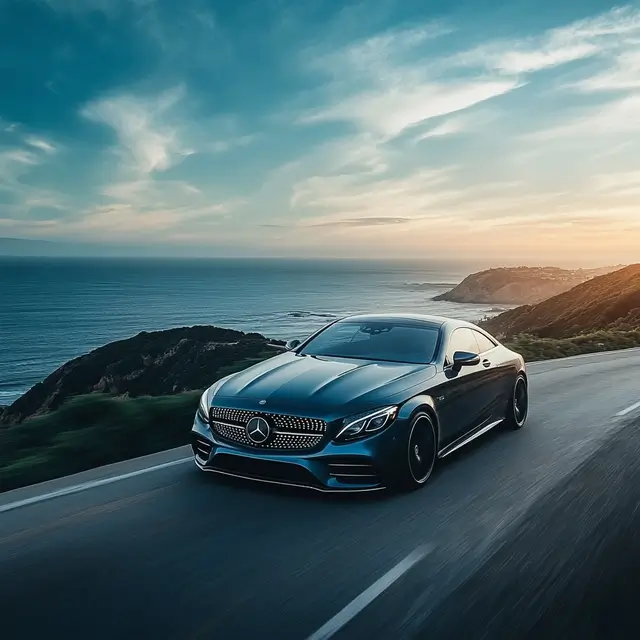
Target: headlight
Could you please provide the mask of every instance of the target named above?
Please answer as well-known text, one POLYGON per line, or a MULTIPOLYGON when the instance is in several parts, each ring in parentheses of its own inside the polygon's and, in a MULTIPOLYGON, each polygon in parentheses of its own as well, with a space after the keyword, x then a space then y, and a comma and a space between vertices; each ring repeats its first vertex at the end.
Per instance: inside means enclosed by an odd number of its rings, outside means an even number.
POLYGON ((205 390, 200 399, 198 410, 198 416, 200 420, 206 423, 209 423, 209 413, 212 400, 218 390, 221 386, 230 376, 228 376, 219 380, 206 390, 205 390))
POLYGON ((335 439, 339 441, 346 441, 368 436, 383 429, 391 423, 396 417, 398 408, 394 405, 376 410, 370 411, 347 418, 343 420, 343 425, 335 439))
POLYGON ((200 399, 198 410, 198 416, 200 420, 206 423, 209 423, 209 389, 207 389, 202 395, 200 399))

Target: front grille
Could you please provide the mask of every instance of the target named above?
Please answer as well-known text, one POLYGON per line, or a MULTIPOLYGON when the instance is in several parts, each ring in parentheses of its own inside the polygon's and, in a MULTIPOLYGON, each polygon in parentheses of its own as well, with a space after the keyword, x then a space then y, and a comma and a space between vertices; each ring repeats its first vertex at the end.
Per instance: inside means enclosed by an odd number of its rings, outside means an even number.
POLYGON ((212 461, 210 468, 249 478, 267 480, 292 484, 310 486, 317 486, 318 482, 311 473, 301 466, 294 464, 241 456, 218 453, 212 461))
POLYGON ((202 462, 206 462, 208 460, 212 447, 212 443, 206 439, 199 435, 194 435, 192 438, 192 448, 194 453, 202 462))
POLYGON ((218 407, 211 407, 210 426, 221 439, 260 449, 281 450, 308 450, 319 444, 326 430, 326 423, 319 419, 285 415, 254 412, 242 410, 218 407), (247 422, 253 417, 260 415, 267 419, 272 429, 271 436, 265 443, 257 444, 250 440, 245 430, 247 422))
POLYGON ((324 434, 326 427, 326 423, 322 420, 318 419, 278 414, 271 414, 263 412, 258 412, 218 407, 211 407, 211 417, 213 420, 217 419, 227 423, 235 424, 244 426, 253 417, 257 415, 262 415, 269 418, 273 421, 275 428, 280 431, 298 431, 312 433, 324 434))
POLYGON ((345 458, 333 458, 327 464, 329 475, 339 481, 346 484, 376 484, 380 481, 378 473, 372 464, 361 458, 345 458))

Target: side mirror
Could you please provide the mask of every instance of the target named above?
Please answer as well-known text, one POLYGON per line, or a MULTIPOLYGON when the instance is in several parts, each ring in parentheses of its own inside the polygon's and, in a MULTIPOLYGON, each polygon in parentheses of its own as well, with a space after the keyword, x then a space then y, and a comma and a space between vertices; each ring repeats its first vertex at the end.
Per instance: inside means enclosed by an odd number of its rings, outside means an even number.
POLYGON ((288 341, 287 341, 285 345, 285 349, 289 351, 295 350, 301 344, 301 340, 297 339, 293 339, 288 341))
POLYGON ((480 363, 480 356, 476 353, 464 351, 456 351, 453 355, 453 366, 458 369, 465 366, 474 366, 480 363))

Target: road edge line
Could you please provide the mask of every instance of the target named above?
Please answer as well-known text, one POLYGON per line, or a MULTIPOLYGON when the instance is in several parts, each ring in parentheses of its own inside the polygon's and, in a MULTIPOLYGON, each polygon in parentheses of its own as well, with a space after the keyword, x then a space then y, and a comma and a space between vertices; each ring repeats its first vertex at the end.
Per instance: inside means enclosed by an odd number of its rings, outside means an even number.
POLYGON ((192 461, 193 457, 188 457, 160 464, 119 475, 86 482, 68 487, 63 488, 47 493, 20 500, 3 505, 0 505, 0 513, 11 511, 15 509, 60 497, 74 494, 134 477, 192 461))

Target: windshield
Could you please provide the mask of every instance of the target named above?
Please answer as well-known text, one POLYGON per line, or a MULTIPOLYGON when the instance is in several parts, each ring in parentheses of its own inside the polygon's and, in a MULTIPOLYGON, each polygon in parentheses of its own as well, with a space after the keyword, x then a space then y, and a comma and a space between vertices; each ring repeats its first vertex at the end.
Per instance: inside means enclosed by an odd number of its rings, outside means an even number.
POLYGON ((300 353, 306 355, 350 358, 419 364, 426 364, 432 362, 435 356, 439 337, 439 327, 403 320, 375 321, 369 322, 341 321, 331 325, 315 337, 301 349, 300 353))

